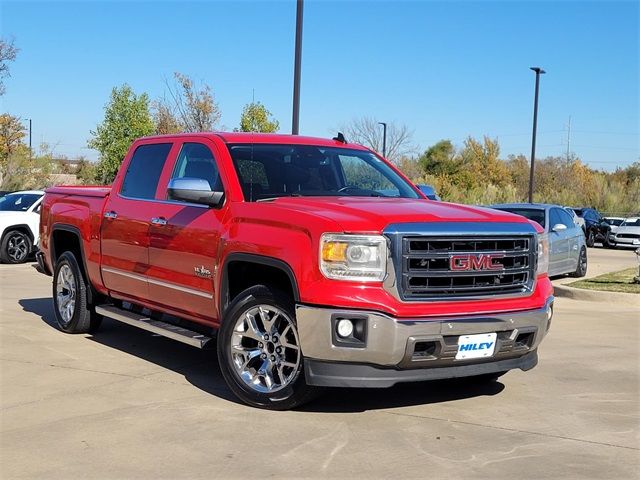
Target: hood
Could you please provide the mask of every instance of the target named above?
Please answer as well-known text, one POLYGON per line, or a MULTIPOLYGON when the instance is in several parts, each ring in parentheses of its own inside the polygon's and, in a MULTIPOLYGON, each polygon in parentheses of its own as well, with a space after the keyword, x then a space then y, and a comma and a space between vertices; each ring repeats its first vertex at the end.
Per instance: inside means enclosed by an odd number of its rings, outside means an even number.
POLYGON ((640 227, 638 226, 620 226, 615 230, 615 234, 629 233, 630 234, 640 234, 640 227))
POLYGON ((464 222, 499 222, 531 224, 526 218, 513 214, 492 209, 419 199, 370 197, 280 197, 269 202, 274 206, 284 209, 292 210, 320 216, 338 223, 342 228, 344 232, 382 232, 388 225, 398 223, 464 222))

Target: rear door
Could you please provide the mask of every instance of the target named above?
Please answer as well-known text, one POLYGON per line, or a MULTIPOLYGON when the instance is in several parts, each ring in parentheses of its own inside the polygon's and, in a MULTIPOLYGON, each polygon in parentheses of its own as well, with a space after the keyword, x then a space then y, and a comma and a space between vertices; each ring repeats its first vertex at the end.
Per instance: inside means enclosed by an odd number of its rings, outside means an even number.
POLYGON ((150 220, 155 215, 154 200, 159 181, 173 144, 169 143, 140 144, 135 150, 128 164, 125 175, 118 178, 106 203, 101 224, 101 246, 102 254, 101 269, 104 285, 121 298, 146 300, 149 296, 148 283, 146 277, 149 266, 148 246, 150 220))
MULTIPOLYGON (((211 208, 206 206, 168 199, 165 184, 161 193, 162 201, 157 202, 154 215, 155 219, 150 228, 149 263, 148 275, 150 300, 161 309, 205 323, 213 322, 219 317, 214 300, 214 277, 219 267, 217 263, 221 227, 227 211, 226 203, 220 208, 211 208)), ((224 189, 217 160, 219 156, 214 143, 206 139, 193 138, 182 141, 170 178, 198 178, 206 180, 213 190, 220 191, 224 189)))

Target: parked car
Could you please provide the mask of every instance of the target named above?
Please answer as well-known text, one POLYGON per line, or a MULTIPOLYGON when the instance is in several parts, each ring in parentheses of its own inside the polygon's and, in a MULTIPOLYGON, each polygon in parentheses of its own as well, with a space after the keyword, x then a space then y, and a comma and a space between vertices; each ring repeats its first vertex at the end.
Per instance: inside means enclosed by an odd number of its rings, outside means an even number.
POLYGON ((466 376, 489 382, 510 369, 530 370, 537 362, 537 348, 548 331, 553 311, 553 289, 547 274, 548 250, 543 228, 515 214, 424 200, 417 189, 394 166, 366 147, 346 143, 340 134, 333 140, 274 134, 202 133, 149 137, 134 141, 111 187, 57 187, 46 190, 41 219, 41 250, 37 256, 42 271, 53 275, 53 309, 58 327, 69 334, 96 330, 105 316, 199 348, 217 343, 218 364, 231 391, 246 404, 269 409, 288 409, 309 401, 320 387, 389 387, 397 383, 466 376))
POLYGON ((568 274, 574 277, 584 277, 587 272, 587 251, 585 237, 581 228, 576 224, 565 208, 557 205, 543 204, 517 203, 493 205, 492 208, 521 215, 541 225, 548 237, 549 251, 549 276, 568 274))
POLYGON ((610 233, 615 233, 615 230, 616 232, 618 226, 619 226, 624 222, 625 218, 621 217, 603 217, 603 219, 610 227, 610 233))
POLYGON ((626 218, 617 228, 616 231, 609 235, 609 244, 613 247, 631 247, 636 248, 640 247, 640 218, 638 217, 626 218))
POLYGON ((588 247, 593 247, 596 242, 602 242, 605 247, 608 240, 610 225, 606 222, 598 211, 593 208, 574 208, 573 210, 577 215, 585 220, 585 225, 584 230, 586 238, 586 243, 588 247))
POLYGON ((583 231, 584 232, 586 231, 585 224, 585 220, 577 215, 575 211, 570 207, 564 207, 566 211, 570 214, 575 224, 579 226, 583 231))
POLYGON ((428 198, 431 200, 440 201, 441 201, 441 199, 437 193, 436 194, 435 188, 429 185, 421 184, 422 185, 417 185, 418 189, 428 198))
POLYGON ((39 233, 39 213, 44 191, 21 191, 8 194, 0 198, 0 262, 16 264, 25 262, 35 250, 38 243, 39 233))

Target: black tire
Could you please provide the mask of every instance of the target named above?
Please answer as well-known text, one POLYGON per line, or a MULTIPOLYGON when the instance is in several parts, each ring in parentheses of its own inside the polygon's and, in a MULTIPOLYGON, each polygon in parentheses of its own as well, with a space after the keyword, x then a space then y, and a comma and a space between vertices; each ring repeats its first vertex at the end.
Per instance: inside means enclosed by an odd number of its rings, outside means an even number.
MULTIPOLYGON (((306 384, 304 373, 304 359, 298 345, 297 353, 292 347, 281 347, 282 358, 293 353, 298 367, 280 367, 290 369, 287 374, 288 382, 283 382, 279 390, 271 392, 261 392, 256 389, 266 387, 262 385, 262 380, 266 381, 265 377, 260 375, 259 365, 264 368, 265 363, 269 362, 269 356, 265 353, 268 347, 274 347, 273 342, 262 342, 249 338, 249 334, 241 335, 234 331, 237 323, 246 318, 248 313, 260 306, 277 310, 283 313, 278 321, 295 329, 295 312, 293 300, 283 293, 259 284, 245 290, 234 299, 224 316, 218 335, 217 354, 221 371, 226 382, 231 390, 242 402, 255 407, 272 410, 288 410, 309 402, 319 394, 320 389, 306 384), (241 377, 236 364, 233 360, 240 361, 244 360, 247 368, 252 365, 250 369, 256 371, 253 375, 255 387, 250 387, 241 377), (262 351, 259 357, 247 354, 251 360, 247 360, 237 351, 238 346, 254 352, 262 351), (232 343, 240 338, 242 342, 256 342, 250 346, 245 346, 240 343, 232 354, 232 343), (264 361, 262 355, 266 356, 264 361)), ((267 367, 271 373, 271 381, 278 377, 280 371, 274 371, 272 367, 267 367)), ((275 322, 271 329, 265 328, 259 329, 274 335, 275 322)), ((277 335, 286 336, 281 332, 269 340, 282 341, 277 335)), ((297 330, 290 330, 288 335, 294 334, 297 342, 297 330)), ((248 332, 248 325, 241 333, 248 332)), ((260 318, 260 325, 265 326, 260 318)), ((291 343, 286 339, 287 345, 291 343)))
POLYGON ((77 261, 73 253, 67 251, 60 256, 56 263, 53 275, 53 300, 55 316, 59 329, 67 333, 88 333, 96 331, 102 322, 102 316, 95 313, 92 307, 88 302, 88 286, 77 261), (67 299, 73 299, 72 307, 67 299))
POLYGON ((595 243, 595 233, 592 228, 587 232, 586 243, 587 247, 591 248, 594 247, 595 243))
POLYGON ((26 262, 32 250, 32 242, 29 236, 24 232, 17 230, 12 230, 5 234, 0 247, 0 259, 3 263, 14 264, 18 264, 26 262))
POLYGON ((584 277, 587 273, 588 262, 587 259, 587 251, 586 247, 582 247, 579 256, 578 264, 575 271, 570 274, 571 277, 579 278, 584 277))

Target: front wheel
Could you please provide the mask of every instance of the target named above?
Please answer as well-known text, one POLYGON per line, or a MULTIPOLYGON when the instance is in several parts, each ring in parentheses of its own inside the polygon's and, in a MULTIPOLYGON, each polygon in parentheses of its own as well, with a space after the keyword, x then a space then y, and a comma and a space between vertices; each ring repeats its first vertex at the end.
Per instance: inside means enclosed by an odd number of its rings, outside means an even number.
POLYGON ((594 247, 595 243, 595 233, 592 228, 591 230, 589 230, 587 235, 586 242, 587 247, 591 248, 594 247))
POLYGON ((288 410, 311 400, 318 394, 318 389, 307 385, 304 376, 304 363, 298 335, 293 302, 286 295, 263 286, 254 286, 244 291, 233 301, 224 317, 218 337, 218 357, 221 370, 226 382, 235 395, 244 402, 256 407, 274 410, 288 410))
POLYGON ((53 299, 55 316, 59 328, 63 331, 69 333, 86 333, 95 331, 101 325, 102 317, 94 312, 87 300, 87 291, 89 287, 85 281, 73 252, 64 252, 57 260, 53 276, 53 299))
POLYGON ((582 247, 580 251, 578 262, 575 272, 571 273, 572 277, 580 278, 585 276, 587 272, 587 252, 586 247, 582 247))
POLYGON ((28 235, 18 230, 14 230, 7 233, 4 238, 0 247, 0 258, 4 263, 15 264, 24 263, 31 252, 32 246, 32 242, 28 235))

